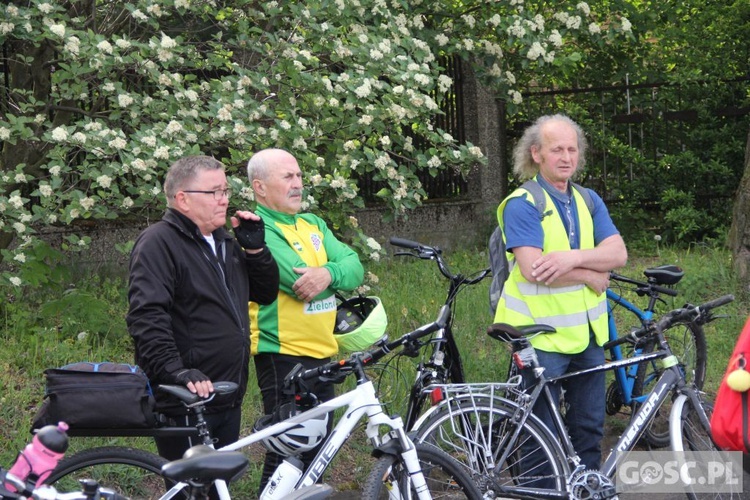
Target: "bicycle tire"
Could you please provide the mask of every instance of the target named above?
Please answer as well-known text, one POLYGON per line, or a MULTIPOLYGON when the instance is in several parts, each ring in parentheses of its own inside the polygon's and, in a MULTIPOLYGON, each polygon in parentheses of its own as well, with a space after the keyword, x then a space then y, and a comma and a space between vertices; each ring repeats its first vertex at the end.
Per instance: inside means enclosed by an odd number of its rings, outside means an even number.
MULTIPOLYGON (((419 443, 416 447, 420 463, 432 499, 460 499, 481 500, 483 496, 467 470, 459 463, 444 452, 433 446, 419 443)), ((414 498, 414 490, 411 484, 410 476, 403 463, 400 455, 387 455, 380 458, 375 464, 362 489, 361 498, 371 500, 402 498, 414 498), (398 491, 407 493, 398 495, 398 491)))
MULTIPOLYGON (((711 404, 701 401, 700 408, 695 408, 690 399, 682 393, 674 400, 670 414, 670 426, 671 430, 670 439, 672 448, 676 455, 677 460, 687 460, 683 452, 700 452, 700 460, 690 460, 690 467, 684 467, 685 474, 693 474, 688 479, 698 485, 708 484, 705 478, 710 477, 712 473, 705 469, 706 464, 726 463, 727 455, 718 448, 713 441, 709 423, 704 424, 699 415, 704 412, 708 423, 713 409, 711 404), (713 454, 717 455, 715 459, 711 458, 713 454)), ((733 482, 723 477, 719 489, 714 484, 712 488, 719 491, 704 492, 699 490, 695 492, 690 486, 686 486, 686 496, 692 500, 704 500, 713 499, 722 500, 747 498, 738 486, 731 490, 733 482)), ((738 463, 735 472, 742 475, 742 464, 738 463)))
POLYGON ((448 404, 416 429, 414 441, 420 443, 430 443, 437 446, 469 469, 482 492, 494 494, 501 497, 515 488, 539 487, 556 491, 566 491, 566 480, 570 474, 570 468, 558 441, 547 427, 534 415, 529 415, 517 440, 509 444, 511 434, 517 429, 517 416, 524 411, 514 403, 504 398, 476 395, 459 396, 450 400, 448 404), (496 463, 501 454, 508 446, 513 446, 508 460, 503 464, 496 463), (539 480, 545 467, 547 471, 546 484, 540 485, 539 480), (534 456, 534 465, 527 462, 530 456, 534 456))
MULTIPOLYGON (((167 483, 170 487, 174 484, 161 477, 161 467, 168 461, 157 455, 141 449, 126 447, 108 446, 86 449, 64 458, 50 475, 46 482, 61 491, 75 491, 80 488, 79 479, 95 479, 99 484, 133 500, 150 500, 159 499, 167 490, 167 483)), ((174 498, 187 498, 187 493, 183 496, 178 495, 174 498)))
MULTIPOLYGON (((692 323, 678 323, 663 332, 673 353, 678 359, 687 383, 695 385, 698 389, 702 389, 705 380, 707 357, 707 351, 705 333, 701 325, 692 323)), ((656 448, 669 447, 670 441, 669 420, 671 401, 666 401, 657 412, 647 429, 644 436, 648 444, 656 448)), ((649 393, 662 372, 661 360, 656 360, 639 364, 633 388, 633 398, 649 393)), ((654 340, 645 344, 643 350, 644 354, 652 352, 656 346, 654 340)))

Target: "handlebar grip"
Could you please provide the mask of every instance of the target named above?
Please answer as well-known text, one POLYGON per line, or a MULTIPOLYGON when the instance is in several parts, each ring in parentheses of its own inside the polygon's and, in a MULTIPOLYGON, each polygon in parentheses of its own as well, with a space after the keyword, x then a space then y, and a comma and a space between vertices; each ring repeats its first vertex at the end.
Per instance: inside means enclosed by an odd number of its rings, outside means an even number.
POLYGON ((735 297, 732 294, 728 294, 708 302, 699 306, 701 310, 706 311, 719 307, 734 301, 735 297))
POLYGON ((389 240, 390 244, 401 248, 418 249, 423 246, 419 243, 414 241, 401 238, 397 237, 391 237, 389 240))
POLYGON ((651 285, 651 288, 656 291, 660 293, 674 297, 678 295, 679 292, 676 290, 659 286, 657 285, 651 285))

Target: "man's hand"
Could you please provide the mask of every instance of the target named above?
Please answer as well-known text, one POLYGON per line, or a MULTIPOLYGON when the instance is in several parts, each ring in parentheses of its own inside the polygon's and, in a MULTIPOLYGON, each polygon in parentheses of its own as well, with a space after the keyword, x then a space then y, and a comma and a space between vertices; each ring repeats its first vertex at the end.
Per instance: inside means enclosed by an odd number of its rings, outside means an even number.
POLYGON ((293 268, 293 271, 300 275, 294 284, 292 288, 295 293, 300 300, 306 302, 310 301, 329 286, 332 280, 330 273, 325 267, 307 267, 305 268, 293 268))
POLYGON ((539 282, 543 282, 548 286, 561 276, 563 276, 575 268, 580 267, 580 253, 576 250, 564 251, 551 252, 540 257, 532 263, 532 275, 535 280, 539 282))
POLYGON ((236 239, 245 250, 252 251, 260 251, 265 245, 265 228, 262 219, 257 215, 247 211, 238 211, 235 217, 231 218, 233 228, 236 239))
POLYGON ((592 290, 598 294, 605 293, 609 285, 609 280, 610 272, 602 272, 590 270, 589 273, 590 275, 586 281, 586 285, 592 290))
POLYGON ((214 390, 212 383, 209 377, 197 369, 182 369, 173 374, 174 382, 179 385, 185 385, 192 393, 197 394, 201 397, 205 398, 209 396, 214 390))

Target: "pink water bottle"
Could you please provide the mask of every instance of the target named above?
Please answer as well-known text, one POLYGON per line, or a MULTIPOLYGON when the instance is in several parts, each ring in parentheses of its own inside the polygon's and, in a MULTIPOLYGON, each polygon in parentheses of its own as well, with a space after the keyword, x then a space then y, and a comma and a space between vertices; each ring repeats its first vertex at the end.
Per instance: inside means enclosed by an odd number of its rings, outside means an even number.
POLYGON ((68 447, 68 437, 66 433, 68 426, 65 422, 59 422, 57 426, 53 425, 47 425, 38 430, 32 441, 20 452, 16 461, 9 472, 22 480, 37 478, 35 485, 37 487, 43 483, 60 461, 68 447))

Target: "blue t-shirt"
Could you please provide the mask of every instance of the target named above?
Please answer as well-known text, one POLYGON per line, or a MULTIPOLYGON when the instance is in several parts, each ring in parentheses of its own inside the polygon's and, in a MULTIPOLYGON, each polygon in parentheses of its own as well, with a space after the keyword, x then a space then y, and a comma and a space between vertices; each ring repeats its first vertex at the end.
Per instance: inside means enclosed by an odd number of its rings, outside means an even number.
MULTIPOLYGON (((508 201, 503 214, 504 231, 507 249, 526 246, 543 249, 544 237, 538 210, 534 204, 524 196, 519 196, 508 201)), ((570 192, 570 185, 567 194, 561 193, 555 189, 540 176, 537 176, 537 181, 551 197, 561 218, 569 237, 572 249, 580 249, 580 238, 577 213, 578 209, 575 201, 570 192), (574 224, 571 230, 571 220, 574 224)), ((594 229, 594 244, 597 245, 602 241, 611 236, 619 233, 610 216, 607 208, 600 196, 587 187, 593 202, 592 216, 594 229)), ((583 210, 589 209, 584 205, 583 210)))

